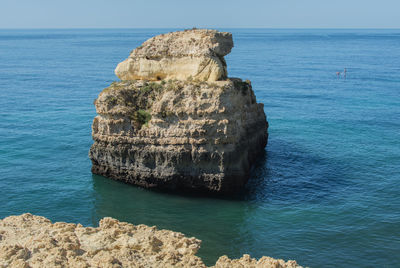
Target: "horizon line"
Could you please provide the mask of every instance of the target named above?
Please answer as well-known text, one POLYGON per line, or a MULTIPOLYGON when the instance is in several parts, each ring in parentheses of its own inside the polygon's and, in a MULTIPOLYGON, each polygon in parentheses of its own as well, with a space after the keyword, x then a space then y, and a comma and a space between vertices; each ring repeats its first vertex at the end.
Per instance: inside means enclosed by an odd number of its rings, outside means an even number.
POLYGON ((109 27, 104 27, 0 27, 0 29, 5 29, 9 30, 16 29, 191 29, 195 28, 200 29, 221 28, 230 29, 400 29, 400 25, 399 27, 296 27, 298 26, 290 27, 261 27, 257 26, 251 27, 235 27, 213 26, 203 26, 181 27, 175 27, 177 26, 169 27, 109 27))
POLYGON ((67 30, 71 29, 76 30, 83 29, 81 30, 91 29, 95 30, 96 29, 103 30, 107 29, 111 30, 124 29, 191 29, 195 28, 200 29, 250 29, 280 29, 282 30, 287 29, 294 30, 292 29, 317 30, 323 29, 330 30, 400 30, 400 27, 188 27, 190 28, 184 27, 29 27, 12 27, 6 28, 0 27, 0 30, 63 30, 63 29, 67 30))

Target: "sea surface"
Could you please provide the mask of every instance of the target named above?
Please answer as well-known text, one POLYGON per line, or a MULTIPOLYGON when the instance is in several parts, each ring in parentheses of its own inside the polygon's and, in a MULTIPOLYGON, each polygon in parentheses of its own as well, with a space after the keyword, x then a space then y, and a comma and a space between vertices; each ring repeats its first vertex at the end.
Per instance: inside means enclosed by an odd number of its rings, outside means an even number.
POLYGON ((270 134, 265 156, 258 159, 245 191, 232 198, 216 198, 155 192, 92 175, 88 152, 91 145, 91 124, 95 114, 93 102, 103 88, 118 79, 114 74, 114 67, 129 55, 130 51, 152 36, 175 29, 116 29, 44 30, 0 30, 0 218, 27 212, 44 216, 54 221, 77 222, 95 227, 101 218, 108 216, 136 224, 154 225, 197 237, 203 241, 199 255, 211 266, 221 254, 236 258, 247 252, 254 257, 268 256, 297 260, 301 265, 315 267, 400 267, 400 30, 325 30, 221 29, 233 32, 235 46, 227 58, 229 76, 251 80, 258 101, 264 103, 270 126, 270 134), (342 72, 347 67, 347 77, 336 77, 336 72, 342 72))

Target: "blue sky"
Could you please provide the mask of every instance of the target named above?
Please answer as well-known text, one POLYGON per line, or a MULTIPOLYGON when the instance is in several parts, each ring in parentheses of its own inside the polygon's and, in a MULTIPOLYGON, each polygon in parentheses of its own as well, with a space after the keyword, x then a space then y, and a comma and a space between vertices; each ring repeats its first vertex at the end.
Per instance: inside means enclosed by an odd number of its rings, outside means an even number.
POLYGON ((279 28, 400 28, 400 0, 245 0, 241 1, 237 0, 146 0, 140 1, 128 0, 0 0, 0 28, 160 28, 178 28, 201 27, 229 28, 252 27, 279 28))

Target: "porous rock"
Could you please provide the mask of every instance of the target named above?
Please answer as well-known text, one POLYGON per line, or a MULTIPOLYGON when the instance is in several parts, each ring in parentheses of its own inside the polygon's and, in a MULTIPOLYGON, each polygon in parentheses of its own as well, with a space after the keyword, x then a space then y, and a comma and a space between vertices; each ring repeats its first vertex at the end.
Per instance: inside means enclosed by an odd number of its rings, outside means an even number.
POLYGON ((226 32, 219 32, 215 30, 197 29, 192 30, 188 30, 159 35, 149 39, 133 51, 127 59, 119 64, 115 70, 115 74, 122 80, 151 80, 174 79, 185 80, 190 77, 202 81, 213 81, 227 79, 227 68, 224 56, 228 54, 233 46, 232 35, 226 32))
POLYGON ((149 188, 154 187, 176 189, 182 188, 215 192, 234 192, 242 189, 248 178, 251 165, 264 150, 268 136, 266 118, 262 104, 257 103, 250 82, 244 82, 239 79, 230 79, 212 83, 188 81, 153 82, 133 81, 116 82, 102 92, 95 102, 97 114, 93 122, 92 131, 94 143, 90 150, 93 173, 149 188))
MULTIPOLYGON (((21 267, 25 268, 54 267, 99 267, 103 268, 126 267, 207 267, 200 258, 195 255, 200 247, 201 241, 193 237, 188 239, 181 233, 165 230, 159 230, 155 227, 149 227, 145 225, 134 225, 109 218, 105 218, 101 220, 98 227, 84 227, 79 224, 60 222, 53 223, 46 218, 29 214, 25 214, 18 216, 11 216, 0 220, 0 267, 21 267)), ((276 260, 268 257, 263 257, 258 261, 245 254, 241 259, 232 260, 225 256, 221 257, 214 267, 218 268, 227 267, 259 267, 272 268, 299 267, 295 261, 276 260)))
POLYGON ((241 190, 248 180, 250 169, 256 158, 264 152, 268 137, 268 125, 262 104, 257 102, 250 81, 226 77, 226 65, 222 57, 230 52, 233 45, 231 33, 223 33, 213 30, 200 30, 196 29, 171 33, 154 37, 132 52, 131 58, 127 59, 139 69, 129 67, 125 73, 119 71, 126 67, 117 66, 117 73, 123 81, 113 83, 101 92, 95 103, 97 113, 92 126, 92 135, 94 142, 89 153, 92 163, 92 172, 103 176, 149 188, 187 189, 223 193, 229 193, 241 190), (189 70, 197 69, 199 58, 206 59, 208 70, 215 70, 209 64, 212 57, 221 67, 218 72, 224 74, 218 75, 213 71, 193 73, 189 70), (166 58, 172 65, 153 68, 153 62, 162 63, 166 58), (180 64, 182 59, 196 68, 180 64), (145 70, 146 75, 138 75, 145 70), (172 77, 177 79, 163 79, 172 77))

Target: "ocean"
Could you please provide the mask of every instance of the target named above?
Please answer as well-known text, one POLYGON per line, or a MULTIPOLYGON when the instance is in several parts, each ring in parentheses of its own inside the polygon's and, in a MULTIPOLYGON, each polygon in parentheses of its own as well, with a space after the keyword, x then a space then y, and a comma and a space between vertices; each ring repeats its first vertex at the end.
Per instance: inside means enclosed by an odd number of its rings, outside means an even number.
POLYGON ((270 126, 266 154, 257 161, 246 189, 232 198, 222 198, 151 191, 92 175, 88 151, 91 145, 91 123, 96 114, 93 102, 102 89, 118 79, 114 74, 114 67, 129 55, 130 51, 152 36, 175 29, 71 29, 43 30, 0 30, 0 218, 27 212, 47 217, 53 221, 64 221, 96 226, 101 218, 110 217, 136 224, 155 225, 202 239, 202 247, 198 254, 211 266, 221 254, 235 259, 246 253, 258 258, 264 255, 276 258, 295 259, 301 265, 315 267, 400 267, 400 30, 222 29, 233 33, 235 47, 226 58, 229 76, 251 80, 258 102, 263 102, 270 126), (348 75, 337 77, 336 72, 343 72, 346 67, 348 75))

